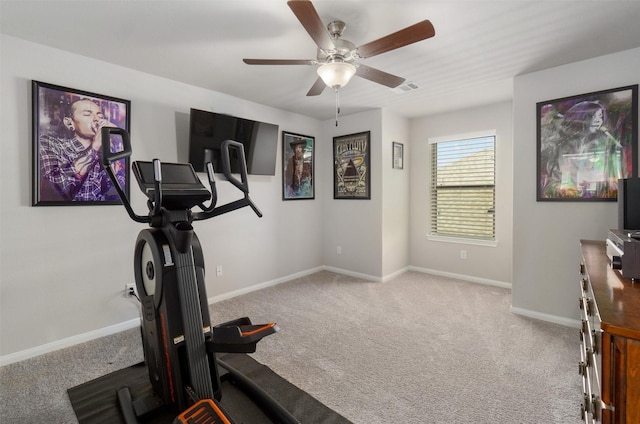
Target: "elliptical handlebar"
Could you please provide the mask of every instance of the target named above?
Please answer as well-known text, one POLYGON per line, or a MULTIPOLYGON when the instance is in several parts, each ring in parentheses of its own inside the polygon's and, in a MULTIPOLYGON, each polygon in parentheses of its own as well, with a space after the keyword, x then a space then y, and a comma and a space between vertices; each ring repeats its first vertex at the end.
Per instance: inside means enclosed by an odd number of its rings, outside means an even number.
POLYGON ((245 193, 245 198, 249 205, 259 218, 263 216, 261 212, 248 196, 249 190, 248 184, 246 160, 243 146, 241 143, 230 140, 227 140, 222 143, 222 154, 223 172, 228 181, 245 193), (239 158, 239 162, 241 166, 240 172, 241 180, 237 180, 232 174, 230 168, 230 164, 229 147, 234 147, 237 151, 239 158))
POLYGON ((203 205, 199 205, 199 206, 205 214, 213 211, 217 203, 217 192, 215 180, 214 175, 214 170, 213 166, 211 162, 206 162, 206 170, 210 188, 211 188, 211 199, 210 204, 207 208, 203 205))
POLYGON ((126 130, 116 127, 104 127, 101 129, 102 141, 102 163, 124 206, 132 220, 141 223, 150 223, 152 217, 148 216, 137 215, 133 210, 126 194, 122 189, 116 178, 111 167, 112 162, 122 159, 129 159, 132 153, 129 134, 126 130), (123 149, 119 152, 111 152, 111 135, 119 135, 122 139, 123 149))
MULTIPOLYGON (((203 211, 192 214, 192 220, 205 220, 249 205, 259 218, 263 216, 261 212, 249 197, 249 192, 246 162, 242 143, 231 140, 226 140, 221 144, 223 173, 228 181, 245 194, 243 198, 217 207, 217 193, 212 163, 207 163, 207 172, 210 188, 211 202, 208 207, 201 204, 196 205, 203 211), (230 149, 234 149, 238 156, 240 168, 240 181, 232 174, 230 162, 230 149)), ((162 180, 161 163, 159 159, 153 159, 154 198, 148 215, 137 215, 133 209, 126 194, 119 185, 111 167, 112 162, 122 159, 128 159, 132 153, 129 134, 126 130, 115 127, 102 127, 102 134, 103 146, 102 161, 103 165, 113 184, 124 206, 132 220, 142 223, 152 223, 153 217, 161 215, 162 201, 162 180), (118 152, 111 152, 111 135, 119 135, 122 139, 123 149, 118 152)))
POLYGON ((153 204, 154 206, 151 212, 151 216, 158 216, 161 214, 162 198, 162 189, 161 191, 162 180, 161 163, 159 159, 154 159, 152 163, 153 163, 154 178, 154 200, 153 204))
POLYGON ((244 193, 244 198, 221 206, 215 207, 217 200, 217 192, 214 177, 214 170, 211 162, 207 163, 207 172, 212 195, 211 205, 207 208, 200 207, 204 212, 193 213, 193 220, 203 220, 229 212, 249 205, 258 217, 263 217, 262 213, 249 197, 249 192, 246 163, 243 145, 237 141, 229 140, 224 140, 221 145, 223 173, 226 179, 244 193), (231 167, 230 150, 235 149, 238 156, 240 168, 240 181, 232 174, 231 167))

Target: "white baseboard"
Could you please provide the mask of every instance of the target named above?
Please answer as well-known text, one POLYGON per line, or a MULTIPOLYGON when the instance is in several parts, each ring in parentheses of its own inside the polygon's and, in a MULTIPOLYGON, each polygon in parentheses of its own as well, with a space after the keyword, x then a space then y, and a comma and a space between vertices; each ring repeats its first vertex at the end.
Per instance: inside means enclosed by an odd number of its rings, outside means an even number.
POLYGON ((236 290, 207 298, 210 305, 223 300, 229 299, 248 293, 273 286, 299 278, 324 270, 325 268, 321 266, 307 270, 269 281, 261 283, 248 287, 236 290))
MULTIPOLYGON (((81 343, 103 337, 140 326, 140 319, 138 318, 132 320, 63 339, 6 355, 0 356, 0 366, 2 366, 32 358, 76 345, 81 343)), ((326 269, 323 267, 318 267, 293 274, 277 279, 258 284, 245 288, 215 296, 208 298, 208 303, 212 304, 220 301, 279 284, 317 272, 326 269)))
POLYGON ((561 325, 568 327, 577 328, 581 328, 581 323, 579 320, 562 317, 538 312, 516 307, 511 306, 510 311, 515 314, 553 323, 561 325))
POLYGON ((140 319, 136 318, 131 320, 103 328, 59 340, 3 356, 0 356, 0 366, 6 365, 35 357, 58 350, 69 347, 95 339, 128 330, 140 326, 140 319))
MULTIPOLYGON (((549 322, 573 328, 580 328, 581 324, 579 320, 576 320, 559 316, 542 313, 512 306, 510 310, 512 313, 543 321, 549 322)), ((408 270, 441 276, 449 277, 461 280, 511 289, 513 285, 510 283, 493 280, 458 274, 423 268, 410 266, 408 270)))
POLYGON ((500 287, 505 288, 512 289, 512 285, 511 283, 477 277, 466 275, 440 271, 431 269, 412 266, 408 266, 408 270, 452 278, 476 283, 500 287))
MULTIPOLYGON (((379 277, 328 266, 321 266, 248 287, 208 298, 208 303, 211 304, 265 288, 273 286, 324 270, 376 282, 385 282, 407 271, 414 271, 500 287, 512 289, 510 283, 417 267, 410 266, 383 277, 379 277)), ((141 319, 137 318, 128 321, 38 346, 6 355, 0 357, 0 366, 6 365, 28 359, 95 339, 138 327, 141 319)), ((520 308, 511 307, 511 312, 517 314, 566 326, 579 328, 580 322, 576 320, 540 313, 520 308)))
POLYGON ((328 266, 321 267, 325 270, 349 276, 356 278, 359 278, 371 281, 377 282, 381 282, 384 280, 380 277, 365 274, 351 271, 339 268, 328 266))
POLYGON ((405 267, 403 268, 398 270, 390 274, 385 276, 382 278, 382 282, 385 282, 390 280, 408 271, 409 269, 409 267, 405 267))

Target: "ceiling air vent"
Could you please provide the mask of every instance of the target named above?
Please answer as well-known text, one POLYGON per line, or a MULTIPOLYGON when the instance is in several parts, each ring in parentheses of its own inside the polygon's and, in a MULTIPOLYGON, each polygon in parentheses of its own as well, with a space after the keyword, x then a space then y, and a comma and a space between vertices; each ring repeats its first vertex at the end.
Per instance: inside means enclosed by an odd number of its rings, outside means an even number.
POLYGON ((410 81, 402 84, 392 89, 395 93, 403 93, 419 89, 420 87, 419 85, 414 82, 410 81))

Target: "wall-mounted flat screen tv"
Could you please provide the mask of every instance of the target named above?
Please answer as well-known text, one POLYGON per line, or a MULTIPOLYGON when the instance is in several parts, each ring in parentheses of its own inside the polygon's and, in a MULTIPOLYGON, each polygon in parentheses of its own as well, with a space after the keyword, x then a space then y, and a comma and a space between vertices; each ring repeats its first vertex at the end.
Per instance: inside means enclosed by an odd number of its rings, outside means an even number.
MULTIPOLYGON (((206 111, 190 109, 189 161, 197 172, 206 172, 206 163, 211 162, 216 173, 222 173, 221 152, 221 143, 228 139, 236 141, 243 144, 248 174, 259 175, 275 175, 278 138, 279 129, 277 125, 206 111)), ((232 173, 239 173, 239 166, 231 156, 232 173)))

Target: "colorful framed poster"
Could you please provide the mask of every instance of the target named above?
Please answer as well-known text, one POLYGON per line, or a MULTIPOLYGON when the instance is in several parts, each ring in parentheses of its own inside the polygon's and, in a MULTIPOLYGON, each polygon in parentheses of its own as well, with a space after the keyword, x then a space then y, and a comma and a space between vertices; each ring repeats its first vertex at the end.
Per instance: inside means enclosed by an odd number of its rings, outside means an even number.
POLYGON ((315 139, 313 137, 282 131, 282 146, 283 152, 282 167, 283 175, 282 179, 283 189, 283 200, 291 200, 314 199, 314 180, 313 182, 314 171, 315 139))
POLYGON ((546 101, 537 103, 537 201, 617 201, 618 180, 636 176, 638 133, 638 85, 635 85, 546 101))
MULTIPOLYGON (((32 81, 33 163, 32 204, 36 206, 49 205, 94 205, 121 204, 120 199, 112 183, 102 165, 102 149, 101 128, 105 126, 119 127, 129 132, 130 120, 130 101, 74 89, 32 81)), ((128 158, 115 161, 111 166, 122 189, 128 196, 129 190, 128 158)), ((114 138, 110 143, 114 153, 122 149, 121 141, 114 138)))

